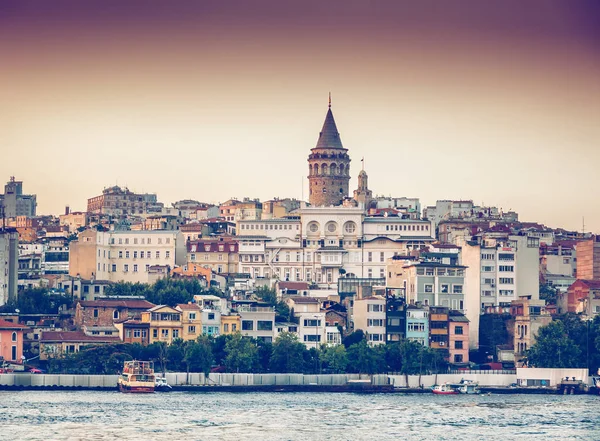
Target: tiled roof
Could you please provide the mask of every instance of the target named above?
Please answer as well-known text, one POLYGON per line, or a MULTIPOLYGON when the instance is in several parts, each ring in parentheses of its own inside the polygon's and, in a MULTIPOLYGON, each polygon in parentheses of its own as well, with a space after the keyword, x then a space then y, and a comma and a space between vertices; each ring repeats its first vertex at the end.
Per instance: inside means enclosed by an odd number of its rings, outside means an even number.
POLYGON ((24 330, 29 328, 28 327, 20 324, 19 323, 15 323, 2 319, 0 319, 0 329, 20 329, 24 330))
POLYGON ((309 284, 305 282, 295 282, 283 281, 278 283, 278 285, 280 289, 294 290, 307 290, 309 286, 309 284))
POLYGON ((111 336, 90 336, 80 331, 73 331, 63 332, 52 331, 48 332, 42 332, 41 342, 80 342, 115 343, 120 342, 120 338, 111 336))
POLYGON ((79 304, 84 308, 117 308, 140 309, 149 309, 155 306, 155 305, 145 300, 96 300, 92 301, 80 301, 79 304))
POLYGON ((318 299, 310 297, 290 297, 290 299, 294 301, 294 303, 302 304, 319 303, 320 303, 318 299))
POLYGON ((176 304, 176 309, 181 309, 182 311, 184 310, 199 311, 200 309, 200 307, 196 304, 178 304, 177 306, 176 304))

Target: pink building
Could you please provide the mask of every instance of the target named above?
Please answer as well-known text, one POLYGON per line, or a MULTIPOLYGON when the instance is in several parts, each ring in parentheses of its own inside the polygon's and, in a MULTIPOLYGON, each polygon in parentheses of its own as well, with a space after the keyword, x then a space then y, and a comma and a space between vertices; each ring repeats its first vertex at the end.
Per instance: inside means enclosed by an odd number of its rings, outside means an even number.
POLYGON ((0 357, 2 357, 3 361, 9 361, 21 363, 23 354, 23 339, 24 331, 29 329, 25 326, 2 319, 0 319, 0 357))
POLYGON ((461 313, 457 311, 450 311, 449 322, 449 363, 457 367, 468 365, 469 361, 469 320, 461 313))

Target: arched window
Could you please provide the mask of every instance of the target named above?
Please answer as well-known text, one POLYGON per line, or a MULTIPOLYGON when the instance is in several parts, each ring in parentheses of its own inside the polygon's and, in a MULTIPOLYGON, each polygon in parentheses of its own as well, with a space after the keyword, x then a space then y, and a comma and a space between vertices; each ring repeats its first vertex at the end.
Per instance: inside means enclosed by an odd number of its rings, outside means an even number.
POLYGON ((320 165, 316 164, 314 166, 314 174, 317 175, 319 174, 319 166, 320 165))
POLYGON ((17 334, 18 333, 14 332, 12 334, 12 341, 15 342, 17 341, 17 334))
POLYGON ((312 176, 313 172, 313 166, 311 165, 309 165, 309 175, 312 176))
POLYGON ((343 164, 340 164, 339 169, 339 175, 344 175, 345 173, 345 169, 343 164))
POLYGON ((327 164, 322 164, 321 169, 323 175, 327 175, 328 173, 328 168, 327 164))
POLYGON ((330 169, 330 175, 336 175, 337 171, 337 166, 334 162, 334 164, 331 164, 330 169))

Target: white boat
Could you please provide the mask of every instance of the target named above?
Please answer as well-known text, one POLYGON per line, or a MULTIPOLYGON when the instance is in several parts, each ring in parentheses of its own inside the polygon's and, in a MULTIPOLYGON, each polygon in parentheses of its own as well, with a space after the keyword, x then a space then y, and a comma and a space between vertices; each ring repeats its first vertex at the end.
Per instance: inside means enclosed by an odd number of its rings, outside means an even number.
POLYGON ((167 378, 155 376, 155 391, 160 392, 167 392, 172 390, 172 386, 168 384, 168 383, 166 379, 167 378))
POLYGON ((460 394, 480 394, 481 392, 479 388, 479 384, 478 383, 471 380, 461 380, 461 382, 460 383, 456 385, 456 388, 460 394))

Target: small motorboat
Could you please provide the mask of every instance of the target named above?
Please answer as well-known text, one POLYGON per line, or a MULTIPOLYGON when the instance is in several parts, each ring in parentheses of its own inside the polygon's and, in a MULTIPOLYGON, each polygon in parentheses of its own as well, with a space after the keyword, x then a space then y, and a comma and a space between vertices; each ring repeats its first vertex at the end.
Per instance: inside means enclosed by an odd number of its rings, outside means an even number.
POLYGON ((461 380, 461 382, 456 387, 460 394, 480 394, 481 392, 479 388, 479 384, 478 383, 471 380, 461 380))
POLYGON ((158 392, 167 392, 172 390, 172 386, 168 384, 168 383, 166 379, 167 378, 155 376, 155 391, 158 392))
POLYGON ((454 395, 459 394, 459 392, 456 385, 455 385, 448 383, 444 383, 440 385, 435 385, 432 389, 433 394, 444 395, 454 395))

